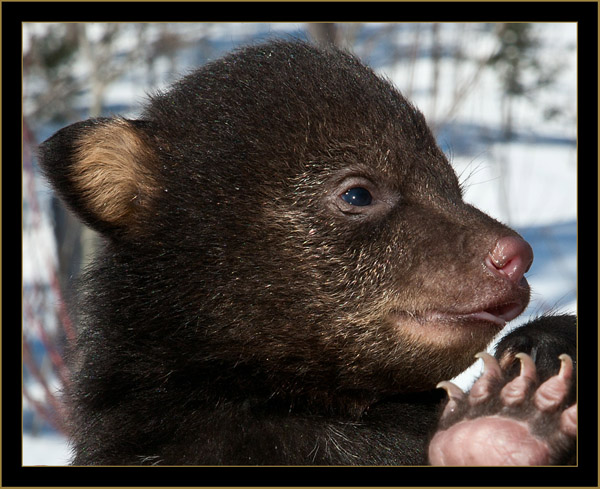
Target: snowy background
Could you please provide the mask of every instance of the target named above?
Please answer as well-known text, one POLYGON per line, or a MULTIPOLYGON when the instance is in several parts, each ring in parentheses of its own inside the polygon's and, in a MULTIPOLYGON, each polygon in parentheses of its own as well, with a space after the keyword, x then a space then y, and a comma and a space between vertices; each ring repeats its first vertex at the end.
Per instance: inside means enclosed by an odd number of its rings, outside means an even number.
MULTIPOLYGON (((527 89, 524 94, 510 99, 512 132, 509 138, 503 129, 509 100, 504 96, 500 65, 488 63, 501 48, 496 24, 338 24, 340 41, 380 73, 384 74, 423 111, 466 189, 466 200, 520 232, 534 248, 535 261, 527 276, 532 289, 531 305, 510 327, 526 322, 528 318, 549 311, 576 312, 577 163, 576 158, 576 73, 577 27, 575 23, 532 24, 529 35, 537 42, 529 51, 518 51, 519 45, 504 37, 505 44, 522 63, 522 83, 527 89)), ((28 363, 24 364, 23 435, 23 465, 62 465, 68 463, 69 451, 61 433, 40 415, 40 406, 47 406, 46 412, 57 412, 52 403, 61 382, 61 361, 48 346, 68 334, 68 320, 58 306, 60 295, 55 275, 58 254, 53 229, 53 204, 51 191, 41 179, 29 146, 45 139, 62 126, 93 115, 119 114, 135 118, 147 92, 167 85, 195 67, 240 45, 275 37, 310 37, 308 24, 122 24, 114 31, 106 24, 86 24, 82 31, 64 24, 27 24, 23 25, 24 60, 24 109, 29 138, 25 143, 23 182, 23 276, 24 292, 23 331, 28 363), (45 49, 70 37, 77 47, 70 56, 67 75, 59 64, 43 72, 34 65, 45 49), (156 46, 154 53, 140 52, 141 46, 156 46), (57 113, 50 110, 68 100, 68 106, 57 113), (102 74, 113 66, 115 76, 102 74)), ((476 364, 456 381, 466 388, 480 367, 476 364)))

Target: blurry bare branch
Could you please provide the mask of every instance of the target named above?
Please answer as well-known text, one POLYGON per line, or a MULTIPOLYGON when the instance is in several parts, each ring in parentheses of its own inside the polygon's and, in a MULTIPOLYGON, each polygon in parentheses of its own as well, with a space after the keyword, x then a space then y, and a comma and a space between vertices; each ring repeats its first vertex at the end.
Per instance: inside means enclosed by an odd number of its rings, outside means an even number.
POLYGON ((436 113, 439 90, 440 70, 440 63, 442 55, 442 48, 440 38, 440 23, 431 23, 431 53, 432 73, 432 77, 430 101, 430 116, 434 118, 436 113))
POLYGON ((308 29, 312 37, 317 43, 322 44, 328 44, 339 45, 338 32, 337 27, 335 23, 308 23, 308 29))
POLYGON ((87 116, 96 117, 102 114, 106 91, 110 84, 129 74, 138 66, 151 65, 162 56, 173 58, 170 54, 184 44, 180 36, 169 29, 168 25, 154 31, 154 38, 150 36, 149 24, 143 23, 124 24, 120 23, 71 23, 49 25, 44 32, 31 34, 29 49, 24 53, 25 97, 25 114, 34 124, 34 133, 39 125, 51 120, 67 121, 75 119, 75 107, 77 98, 89 92, 91 99, 87 116))
MULTIPOLYGON (((38 247, 36 255, 28 257, 35 261, 29 265, 35 272, 32 277, 27 277, 23 293, 23 356, 25 372, 34 380, 23 385, 23 396, 35 413, 60 432, 66 433, 63 408, 59 400, 58 388, 54 379, 61 385, 66 385, 69 381, 69 372, 63 361, 65 338, 73 339, 76 333, 65 309, 57 274, 57 265, 53 257, 53 246, 38 247), (35 344, 40 344, 43 348, 42 354, 35 354, 35 344)), ((25 121, 23 127, 23 138, 24 202, 23 218, 24 230, 31 238, 43 234, 42 208, 38 200, 34 182, 32 152, 35 142, 25 121)))
POLYGON ((91 90, 92 100, 89 113, 90 117, 98 117, 102 112, 105 91, 108 86, 126 72, 131 70, 134 65, 144 62, 150 52, 147 48, 148 44, 146 37, 148 24, 141 23, 137 24, 128 24, 112 23, 102 24, 104 31, 98 39, 92 41, 90 30, 98 25, 82 23, 77 25, 78 38, 83 57, 89 63, 89 77, 87 83, 91 90), (118 43, 121 31, 126 28, 133 28, 132 38, 136 41, 126 52, 118 43))

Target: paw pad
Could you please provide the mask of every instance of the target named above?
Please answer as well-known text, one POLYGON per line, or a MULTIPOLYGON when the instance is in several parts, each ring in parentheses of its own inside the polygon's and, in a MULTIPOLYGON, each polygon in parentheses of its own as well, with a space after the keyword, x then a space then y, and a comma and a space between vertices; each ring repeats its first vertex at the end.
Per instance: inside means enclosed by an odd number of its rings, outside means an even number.
POLYGON ((484 361, 484 372, 467 394, 451 382, 443 381, 437 386, 447 391, 449 400, 442 414, 438 430, 430 445, 430 462, 435 465, 545 465, 558 463, 575 450, 575 439, 577 428, 577 405, 568 406, 568 394, 573 380, 573 363, 569 355, 560 355, 561 367, 559 372, 540 385, 533 360, 524 353, 516 354, 521 366, 519 374, 513 379, 507 379, 495 358, 486 352, 475 355, 484 361))

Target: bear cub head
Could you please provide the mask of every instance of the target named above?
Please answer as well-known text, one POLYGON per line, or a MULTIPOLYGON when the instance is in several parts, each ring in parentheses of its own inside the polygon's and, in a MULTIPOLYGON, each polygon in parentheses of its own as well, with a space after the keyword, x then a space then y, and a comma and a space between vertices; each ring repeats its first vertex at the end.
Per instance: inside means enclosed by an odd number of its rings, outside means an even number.
POLYGON ((530 247, 513 231, 464 202, 459 181, 419 111, 390 84, 351 55, 333 48, 318 48, 302 42, 276 41, 243 49, 204 66, 163 92, 152 96, 138 121, 119 117, 88 120, 65 127, 41 146, 41 165, 58 193, 81 219, 104 236, 102 251, 84 278, 78 306, 79 339, 75 354, 80 387, 88 403, 108 403, 107 391, 120 399, 140 395, 157 400, 186 393, 187 403, 225 403, 248 399, 283 403, 290 408, 360 410, 386 395, 426 390, 462 371, 505 324, 523 311, 529 301, 529 288, 523 276, 533 259, 530 247))

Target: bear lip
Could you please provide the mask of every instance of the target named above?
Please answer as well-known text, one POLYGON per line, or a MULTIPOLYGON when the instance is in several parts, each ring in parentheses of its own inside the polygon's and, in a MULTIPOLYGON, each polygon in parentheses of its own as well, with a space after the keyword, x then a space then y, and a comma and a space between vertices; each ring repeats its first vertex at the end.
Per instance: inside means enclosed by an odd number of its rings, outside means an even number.
POLYGON ((519 302, 509 302, 507 303, 499 304, 471 312, 448 311, 444 312, 438 311, 425 313, 419 316, 428 321, 445 321, 460 322, 467 321, 490 322, 503 327, 508 322, 514 319, 523 312, 525 306, 519 302))
POLYGON ((505 322, 509 322, 519 316, 524 310, 526 305, 519 302, 510 302, 494 306, 483 311, 483 314, 488 314, 493 316, 505 322))

